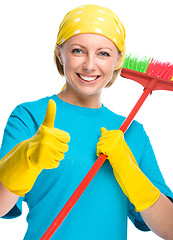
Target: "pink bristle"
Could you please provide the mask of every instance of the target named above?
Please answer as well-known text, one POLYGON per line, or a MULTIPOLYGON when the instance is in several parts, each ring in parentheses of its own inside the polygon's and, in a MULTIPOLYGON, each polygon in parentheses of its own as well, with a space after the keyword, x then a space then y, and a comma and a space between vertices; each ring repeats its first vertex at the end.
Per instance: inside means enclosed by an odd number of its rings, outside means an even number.
POLYGON ((163 63, 157 60, 154 60, 152 57, 152 60, 151 60, 146 73, 153 76, 161 78, 166 80, 170 80, 172 78, 173 74, 173 64, 172 64, 168 62, 163 63))

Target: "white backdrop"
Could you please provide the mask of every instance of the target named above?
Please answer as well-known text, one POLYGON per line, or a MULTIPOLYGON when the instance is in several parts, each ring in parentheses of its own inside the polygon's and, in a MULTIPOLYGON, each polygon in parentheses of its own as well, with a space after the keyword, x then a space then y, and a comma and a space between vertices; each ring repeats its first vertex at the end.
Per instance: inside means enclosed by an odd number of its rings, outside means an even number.
MULTIPOLYGON (((80 0, 66 1, 51 0, 47 1, 43 0, 32 0, 28 1, 20 0, 8 0, 0 2, 0 106, 0 141, 2 140, 3 132, 5 126, 9 115, 16 105, 24 102, 38 99, 59 92, 65 81, 58 74, 53 61, 53 53, 59 24, 66 13, 73 8, 85 4, 97 4, 111 8, 120 18, 125 25, 127 36, 127 52, 131 52, 139 54, 142 56, 151 56, 163 61, 168 61, 173 62, 172 5, 172 0, 166 0, 162 1, 154 0, 147 0, 143 1, 135 0, 123 0, 119 1, 115 0, 94 0, 90 1, 80 0)), ((173 92, 165 91, 155 91, 147 100, 135 119, 141 122, 148 133, 161 169, 165 179, 170 188, 173 189, 172 170, 173 152, 172 148, 173 138, 173 127, 172 123, 173 117, 172 105, 173 101, 173 92)), ((132 108, 141 94, 143 89, 138 83, 119 77, 116 83, 109 89, 104 89, 102 101, 105 105, 114 111, 118 113, 126 116, 132 108)), ((23 216, 13 220, 6 220, 0 219, 0 239, 5 240, 22 240, 27 227, 25 218, 27 213, 27 208, 25 204, 23 216)), ((142 239, 154 240, 160 238, 150 232, 146 233, 139 231, 129 222, 128 239, 142 239)))

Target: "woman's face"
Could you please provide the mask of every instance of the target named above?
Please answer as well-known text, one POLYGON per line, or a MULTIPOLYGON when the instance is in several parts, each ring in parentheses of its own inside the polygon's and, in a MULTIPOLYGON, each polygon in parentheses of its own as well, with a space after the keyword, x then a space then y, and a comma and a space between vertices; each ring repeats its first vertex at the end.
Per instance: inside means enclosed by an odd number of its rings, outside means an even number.
POLYGON ((63 66, 66 79, 66 85, 68 85, 76 92, 86 95, 91 95, 100 93, 103 87, 111 80, 113 72, 118 64, 121 57, 119 53, 117 48, 113 42, 107 38, 101 35, 95 34, 79 34, 69 38, 59 49, 57 46, 57 54, 59 57, 60 62, 63 66))

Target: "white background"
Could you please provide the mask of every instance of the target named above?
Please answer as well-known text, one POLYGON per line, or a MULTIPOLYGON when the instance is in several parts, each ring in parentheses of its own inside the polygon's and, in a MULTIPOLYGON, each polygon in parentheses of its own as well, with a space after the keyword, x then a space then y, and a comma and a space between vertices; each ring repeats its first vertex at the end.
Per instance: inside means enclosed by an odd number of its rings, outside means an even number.
MULTIPOLYGON (((70 10, 80 5, 87 4, 97 4, 111 8, 120 18, 125 25, 127 36, 127 52, 131 52, 145 56, 151 56, 163 61, 173 61, 172 7, 172 0, 166 0, 162 1, 154 0, 147 1, 131 0, 112 1, 110 0, 97 0, 87 1, 81 0, 65 1, 51 0, 47 1, 43 0, 32 0, 28 1, 20 0, 8 0, 0 2, 0 109, 0 141, 2 140, 3 132, 5 126, 9 115, 16 105, 23 102, 35 100, 59 92, 65 81, 58 74, 53 61, 53 53, 59 24, 66 13, 70 10)), ((173 190, 172 172, 173 150, 173 113, 172 109, 173 97, 173 92, 165 91, 155 91, 147 100, 135 118, 142 123, 148 133, 161 169, 167 184, 173 190)), ((144 87, 135 82, 119 77, 116 83, 109 89, 104 89, 102 101, 105 105, 117 113, 127 116, 141 94, 144 87)), ((22 240, 27 227, 25 219, 27 212, 27 208, 24 204, 24 212, 23 216, 13 220, 4 220, 0 219, 0 239, 5 240, 22 240)), ((150 240, 161 239, 152 233, 145 233, 138 230, 129 222, 128 239, 146 239, 150 240)))

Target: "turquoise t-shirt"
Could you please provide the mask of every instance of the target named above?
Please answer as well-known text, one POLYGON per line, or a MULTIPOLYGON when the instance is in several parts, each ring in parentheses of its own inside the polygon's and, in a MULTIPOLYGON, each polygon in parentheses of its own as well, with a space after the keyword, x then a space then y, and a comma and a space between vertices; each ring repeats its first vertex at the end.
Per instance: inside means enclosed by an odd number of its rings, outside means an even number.
MULTIPOLYGON (((108 130, 119 129, 125 118, 114 113, 105 107, 103 104, 101 108, 94 109, 76 106, 63 101, 56 95, 52 95, 54 96, 43 98, 37 101, 24 103, 16 107, 9 117, 4 133, 0 154, 0 159, 10 151, 15 146, 20 142, 33 136, 41 125, 44 119, 49 99, 52 98, 56 103, 57 109, 55 121, 55 127, 69 133, 71 138, 68 151, 57 169, 43 170, 39 176, 30 192, 25 195, 25 197, 20 197, 17 203, 14 207, 4 218, 12 218, 20 215, 22 211, 22 200, 28 204, 29 212, 27 217, 28 227, 24 240, 39 240, 70 197, 79 184, 97 159, 96 152, 96 146, 101 134, 100 130, 102 126, 108 130)), ((107 159, 79 200, 51 239, 54 240, 89 240, 103 240, 107 239, 112 240, 127 240, 127 217, 129 217, 136 227, 144 231, 149 230, 142 219, 139 213, 135 212, 134 207, 129 201, 122 191, 113 174, 112 168, 107 159)), ((141 124, 134 121, 125 134, 125 139, 136 159, 141 169, 156 187, 158 187, 163 194, 173 198, 173 194, 166 185, 158 166, 156 159, 149 140, 141 124)))

